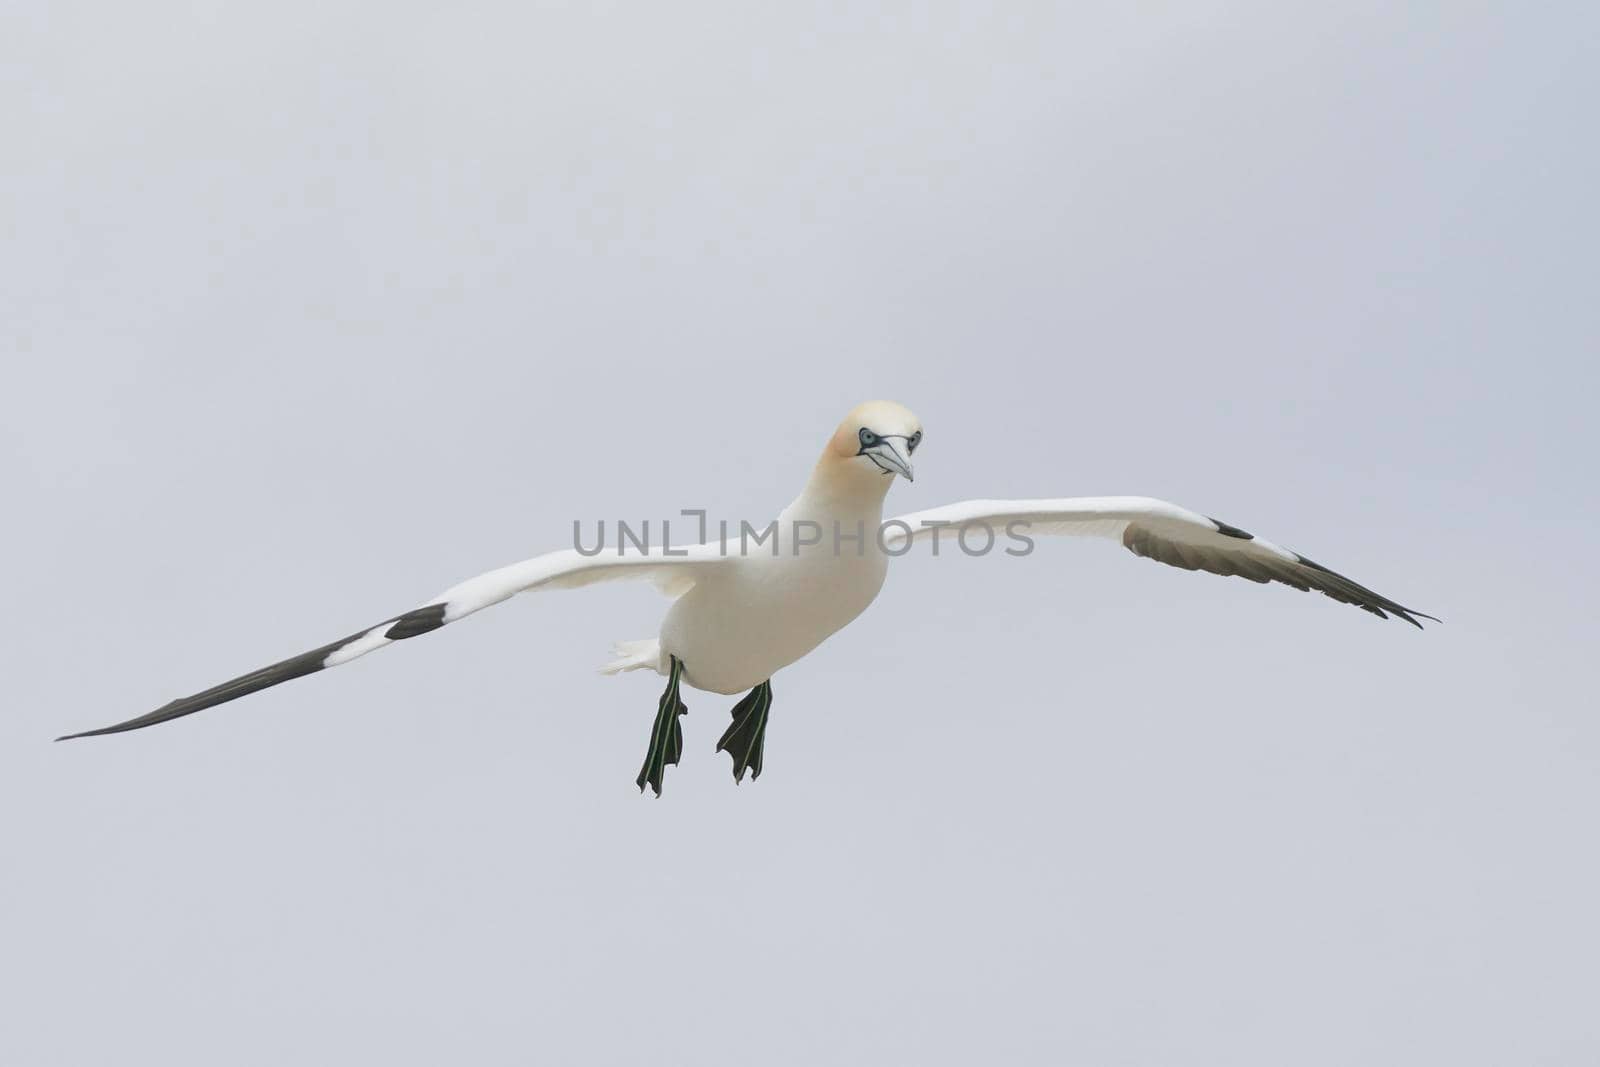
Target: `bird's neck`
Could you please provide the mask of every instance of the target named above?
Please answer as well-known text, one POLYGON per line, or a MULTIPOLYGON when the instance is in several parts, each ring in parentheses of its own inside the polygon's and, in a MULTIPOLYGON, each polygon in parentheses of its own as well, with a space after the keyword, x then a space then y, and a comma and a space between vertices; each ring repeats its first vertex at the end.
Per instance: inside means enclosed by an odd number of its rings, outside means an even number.
POLYGON ((826 454, 818 463, 801 494, 786 511, 796 518, 816 520, 837 518, 850 520, 863 519, 875 524, 881 520, 884 500, 893 478, 873 472, 866 472, 841 463, 826 454))

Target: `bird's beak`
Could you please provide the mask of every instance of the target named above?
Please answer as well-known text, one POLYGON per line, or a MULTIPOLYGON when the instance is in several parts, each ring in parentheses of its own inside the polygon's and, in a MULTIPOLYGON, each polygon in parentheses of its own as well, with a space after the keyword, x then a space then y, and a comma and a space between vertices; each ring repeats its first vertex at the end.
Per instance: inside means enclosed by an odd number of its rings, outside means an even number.
POLYGON ((908 454, 904 450, 904 446, 898 438, 884 438, 876 445, 863 451, 885 474, 898 474, 906 478, 908 482, 914 481, 913 470, 908 454))

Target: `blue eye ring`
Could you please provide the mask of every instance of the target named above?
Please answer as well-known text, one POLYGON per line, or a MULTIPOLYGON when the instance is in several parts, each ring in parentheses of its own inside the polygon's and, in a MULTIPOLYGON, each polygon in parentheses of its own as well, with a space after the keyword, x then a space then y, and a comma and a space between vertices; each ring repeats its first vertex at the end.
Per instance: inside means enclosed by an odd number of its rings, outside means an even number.
POLYGON ((907 449, 908 453, 915 451, 922 438, 922 431, 918 429, 908 440, 907 449))
POLYGON ((862 427, 859 431, 858 438, 860 443, 863 448, 870 448, 876 446, 880 440, 879 436, 866 427, 862 427))

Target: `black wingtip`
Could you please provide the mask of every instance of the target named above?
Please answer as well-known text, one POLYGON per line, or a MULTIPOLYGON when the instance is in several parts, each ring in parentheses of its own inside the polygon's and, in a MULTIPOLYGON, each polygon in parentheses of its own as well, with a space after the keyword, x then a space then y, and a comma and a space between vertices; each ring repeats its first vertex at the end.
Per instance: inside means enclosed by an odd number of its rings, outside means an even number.
POLYGON ((1389 608, 1390 613, 1402 619, 1420 630, 1426 629, 1418 619, 1425 619, 1433 623, 1442 624, 1442 620, 1434 616, 1408 608, 1389 608))
MULTIPOLYGON (((238 677, 199 693, 170 702, 154 711, 127 721, 100 728, 61 736, 58 741, 132 731, 185 716, 324 669, 330 655, 365 637, 377 628, 369 628, 343 639, 238 677)), ((446 603, 435 603, 386 620, 384 636, 393 641, 403 640, 431 632, 446 624, 446 603)))
POLYGON ((60 736, 53 740, 57 742, 97 736, 109 735, 115 733, 126 732, 137 727, 127 724, 118 724, 113 726, 83 731, 60 736))
POLYGON ((144 721, 142 717, 141 719, 106 727, 63 735, 54 739, 55 742, 71 740, 89 737, 102 736, 134 730, 153 723, 144 721))
POLYGON ((73 733, 54 738, 54 742, 58 742, 90 737, 109 735, 114 733, 127 732, 127 728, 114 727, 110 728, 97 729, 73 733))

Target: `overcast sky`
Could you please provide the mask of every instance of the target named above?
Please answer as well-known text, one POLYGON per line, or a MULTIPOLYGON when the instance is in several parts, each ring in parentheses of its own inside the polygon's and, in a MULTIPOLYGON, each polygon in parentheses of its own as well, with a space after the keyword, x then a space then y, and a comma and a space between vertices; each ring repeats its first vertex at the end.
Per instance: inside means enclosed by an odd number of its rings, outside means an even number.
POLYGON ((0 294, 10 607, 0 620, 7 698, 0 722, 0 1061, 8 1065, 1065 1063, 1134 1065, 1591 1064, 1600 1059, 1600 726, 1595 705, 1597 220, 1600 17, 1591 4, 976 4, 911 15, 827 5, 127 5, 26 0, 0 6, 0 294), (917 483, 893 488, 892 512, 974 497, 1154 494, 1258 532, 1446 621, 1424 634, 1309 594, 1159 567, 1103 542, 1042 542, 1029 558, 902 558, 872 610, 776 681, 763 777, 736 787, 715 745, 734 699, 688 692, 687 751, 658 802, 635 790, 661 680, 594 675, 612 639, 651 636, 666 601, 630 584, 527 597, 398 649, 155 730, 56 746, 51 736, 116 720, 362 628, 482 569, 569 544, 573 519, 668 516, 682 506, 763 522, 793 497, 836 420, 868 397, 899 399, 925 421, 917 483))

